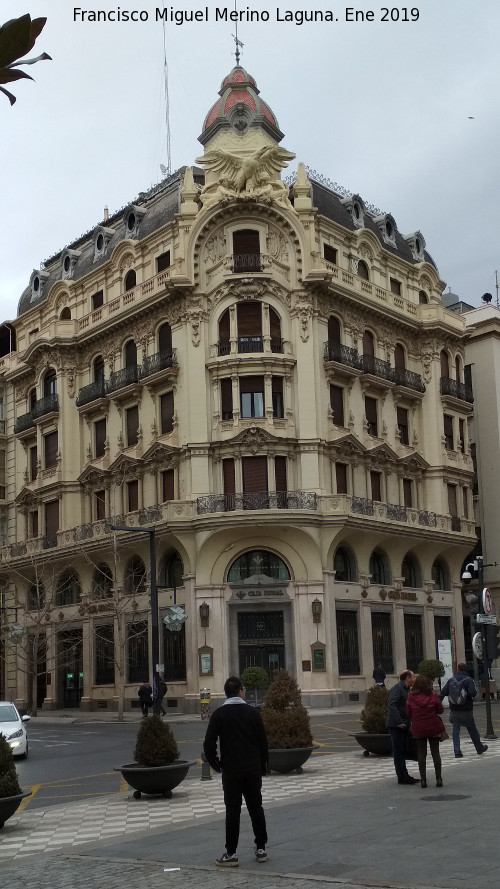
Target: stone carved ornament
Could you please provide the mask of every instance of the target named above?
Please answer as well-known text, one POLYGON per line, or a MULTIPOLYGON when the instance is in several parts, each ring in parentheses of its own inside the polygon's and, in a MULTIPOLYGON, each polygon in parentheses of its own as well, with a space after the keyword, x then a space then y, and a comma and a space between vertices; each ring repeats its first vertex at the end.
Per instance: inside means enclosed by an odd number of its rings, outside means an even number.
POLYGON ((210 184, 204 186, 200 198, 203 205, 207 206, 215 202, 233 198, 252 197, 272 200, 291 208, 291 204, 288 197, 288 188, 276 177, 280 170, 288 166, 286 162, 293 159, 295 155, 278 146, 265 146, 246 156, 240 156, 232 152, 220 149, 211 150, 195 161, 205 167, 208 173, 218 173, 218 185, 210 184))

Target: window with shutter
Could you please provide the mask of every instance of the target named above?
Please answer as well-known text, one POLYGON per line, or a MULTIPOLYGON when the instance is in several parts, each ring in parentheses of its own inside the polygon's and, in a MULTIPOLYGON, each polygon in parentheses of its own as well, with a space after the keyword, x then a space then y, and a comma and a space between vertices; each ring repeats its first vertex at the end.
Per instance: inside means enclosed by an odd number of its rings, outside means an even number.
POLYGON ((222 315, 219 320, 218 330, 219 332, 219 354, 228 354, 230 347, 230 313, 228 308, 222 315), (222 346, 224 351, 220 352, 222 346))
POLYGON ((174 400, 173 390, 160 396, 160 426, 162 435, 172 432, 173 428, 174 400))
POLYGON ((368 425, 368 431, 370 435, 377 436, 378 432, 377 404, 377 400, 371 397, 365 396, 365 414, 368 425))
POLYGON ((232 382, 232 378, 224 378, 220 380, 221 390, 221 416, 222 420, 232 420, 233 416, 233 403, 232 382))
POLYGON ((38 510, 30 511, 29 518, 29 533, 31 538, 38 538, 38 510))
POLYGON ((347 465, 342 463, 336 463, 335 466, 336 488, 336 493, 341 494, 348 494, 347 485, 347 465))
POLYGON ((441 377, 449 378, 449 356, 443 349, 440 354, 440 361, 441 377))
POLYGON ((284 456, 275 456, 275 484, 277 492, 287 492, 287 458, 284 456))
POLYGON ((103 381, 104 379, 104 360, 102 356, 97 356, 93 363, 93 378, 94 382, 103 381))
POLYGON ((158 332, 158 351, 162 354, 166 354, 170 355, 172 352, 172 333, 170 324, 166 323, 161 325, 158 332))
POLYGON ((126 410, 126 425, 127 447, 135 446, 138 441, 138 435, 139 421, 138 406, 136 405, 126 410))
POLYGON ((284 409, 283 386, 283 377, 272 376, 272 392, 273 414, 274 418, 284 418, 284 409))
POLYGON ((330 403, 333 416, 333 421, 335 425, 344 427, 344 391, 342 387, 331 385, 330 388, 330 403))
POLYGON ((374 349, 374 340, 373 336, 369 331, 365 331, 363 335, 363 341, 362 339, 363 347, 363 355, 366 356, 374 357, 375 352, 374 349))
POLYGON ((341 342, 341 333, 340 324, 337 318, 333 316, 329 316, 328 321, 328 341, 333 343, 340 344, 341 342))
POLYGON ((281 339, 281 320, 279 316, 275 310, 271 307, 269 307, 269 311, 270 333, 271 339, 281 339))
POLYGON ((164 502, 175 499, 174 496, 174 469, 170 469, 162 472, 162 502, 164 502))
POLYGON ((254 271, 258 273, 261 269, 260 256, 260 243, 259 232, 254 230, 240 230, 233 233, 233 268, 234 272, 254 271))
POLYGON ((44 437, 44 448, 45 468, 55 467, 57 463, 58 441, 58 430, 48 433, 44 437))
POLYGON ((453 419, 452 415, 444 415, 443 419, 444 423, 444 429, 445 445, 446 449, 450 450, 454 449, 453 419))
POLYGON ((412 508, 413 504, 412 489, 412 480, 407 478, 403 478, 403 498, 405 507, 412 508))
POLYGON ((157 257, 156 262, 156 269, 157 273, 162 272, 170 266, 170 251, 167 251, 157 257))
POLYGON ((379 502, 382 500, 381 491, 381 473, 370 471, 371 493, 371 499, 379 502))
POLYGON ((138 510, 138 480, 133 480, 127 483, 128 512, 130 512, 138 510))
POLYGON ((59 501, 57 500, 46 502, 45 507, 45 533, 48 538, 56 535, 59 528, 59 501))
POLYGON ((397 410, 397 422, 401 444, 408 446, 409 444, 408 412, 408 410, 404 408, 398 407, 397 410))
POLYGON ((239 383, 240 387, 240 407, 241 417, 245 418, 258 417, 264 417, 264 377, 240 377, 239 383))
POLYGON ((404 349, 402 345, 398 343, 395 347, 394 354, 394 365, 396 369, 405 369, 405 353, 404 349))
POLYGON ((98 458, 103 457, 105 452, 106 430, 106 419, 104 418, 94 422, 95 451, 95 457, 98 458))
POLYGON ((259 492, 267 492, 268 488, 267 463, 267 456, 256 456, 254 457, 242 457, 242 463, 243 489, 244 493, 259 492))
POLYGON ((129 340, 126 344, 124 353, 125 363, 125 368, 133 367, 137 367, 137 346, 133 340, 129 340))
POLYGON ((234 459, 229 458, 222 461, 223 469, 223 478, 224 494, 235 494, 235 466, 234 459))
POLYGON ((262 351, 263 346, 262 339, 262 309, 260 303, 252 302, 238 303, 237 308, 238 344, 238 351, 243 352, 249 352, 262 351))
POLYGON ((105 490, 100 490, 95 492, 94 497, 94 503, 95 517, 96 521, 105 519, 105 490))

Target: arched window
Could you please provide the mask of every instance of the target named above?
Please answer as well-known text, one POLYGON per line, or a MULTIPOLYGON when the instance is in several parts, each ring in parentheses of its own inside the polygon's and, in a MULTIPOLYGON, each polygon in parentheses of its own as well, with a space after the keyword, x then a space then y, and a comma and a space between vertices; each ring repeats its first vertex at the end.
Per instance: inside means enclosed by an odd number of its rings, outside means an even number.
POLYGON ((462 370, 460 357, 457 355, 455 358, 455 373, 456 381, 459 382, 463 382, 462 377, 462 370))
POLYGON ((440 354, 440 358, 441 376, 443 378, 449 378, 450 375, 449 370, 449 357, 446 351, 442 350, 440 354))
POLYGON ((371 584, 390 584, 391 580, 391 574, 388 561, 387 556, 381 549, 375 549, 370 556, 369 567, 369 572, 371 576, 371 584))
POLYGON ((105 563, 101 563, 94 569, 92 580, 92 594, 93 598, 100 599, 110 598, 112 596, 113 588, 113 575, 109 566, 105 563))
POLYGON ((73 570, 69 569, 61 574, 57 580, 56 587, 56 606, 62 606, 75 604, 80 600, 81 594, 81 585, 77 574, 73 570))
POLYGON ((328 321, 328 340, 330 343, 341 344, 341 331, 340 324, 337 318, 333 316, 329 316, 328 321))
POLYGON ((172 331, 169 323, 165 323, 160 326, 158 333, 158 351, 162 354, 166 354, 171 355, 172 351, 172 331))
POLYGON ((275 554, 266 550, 254 550, 241 554, 232 564, 228 572, 227 581, 230 583, 238 582, 252 576, 262 574, 275 579, 284 580, 290 580, 290 575, 289 570, 283 560, 275 554))
POLYGON ((94 359, 93 364, 93 378, 94 382, 102 382, 104 379, 104 358, 100 355, 94 359))
POLYGON ((396 369, 405 369, 406 365, 406 359, 404 347, 400 344, 398 342, 395 347, 394 354, 394 364, 396 369))
POLYGON ((438 558, 433 562, 431 575, 434 582, 434 588, 440 590, 449 590, 451 587, 448 568, 446 564, 442 559, 438 558))
POLYGON ((417 561, 413 555, 408 554, 403 558, 401 571, 403 578, 403 587, 418 588, 421 586, 420 567, 417 561))
POLYGON ((37 397, 36 388, 32 388, 29 393, 28 398, 28 402, 29 410, 32 411, 35 406, 37 399, 37 397))
POLYGON ((69 307, 64 307, 61 312, 60 315, 60 320, 70 320, 71 318, 71 311, 69 307))
POLYGON ((428 296, 426 292, 420 289, 419 294, 419 304, 428 304, 429 300, 428 296))
POLYGON ((127 564, 124 576, 124 590, 127 595, 133 595, 141 593, 145 591, 147 582, 147 573, 144 563, 141 558, 137 556, 133 556, 127 564))
POLYGON ((46 397, 56 394, 57 390, 57 377, 56 372, 53 368, 49 368, 44 377, 43 384, 43 396, 46 397))
POLYGON ((356 580, 356 571, 355 560, 351 550, 344 546, 339 546, 336 550, 334 556, 333 567, 335 571, 335 581, 352 582, 356 580))
POLYGON ((365 330, 363 334, 363 342, 362 340, 363 348, 363 356, 374 357, 375 352, 374 345, 374 337, 369 331, 365 330))
POLYGON ((175 551, 164 556, 161 561, 159 571, 159 585, 171 588, 178 588, 183 586, 183 579, 184 569, 182 559, 178 553, 175 551))
POLYGON ((357 273, 359 277, 365 280, 369 281, 369 270, 367 264, 363 260, 359 260, 357 267, 357 273))
POLYGON ((282 335, 281 330, 281 319, 277 312, 271 307, 269 307, 269 315, 271 346, 271 351, 274 353, 282 353, 283 351, 282 335))
POLYGON ((130 340, 126 343, 124 353, 125 363, 125 367, 136 367, 137 363, 137 346, 133 340, 130 340))
POLYGON ((221 355, 229 354, 230 350, 230 314, 229 309, 226 309, 220 317, 218 327, 218 354, 221 355))
POLYGON ((135 270, 131 269, 126 273, 124 281, 124 285, 125 291, 132 290, 136 285, 136 274, 135 270))

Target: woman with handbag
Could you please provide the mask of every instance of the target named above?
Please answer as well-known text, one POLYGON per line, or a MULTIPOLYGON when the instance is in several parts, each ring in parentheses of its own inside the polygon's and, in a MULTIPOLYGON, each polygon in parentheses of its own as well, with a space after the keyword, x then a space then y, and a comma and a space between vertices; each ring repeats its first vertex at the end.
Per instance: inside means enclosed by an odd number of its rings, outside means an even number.
POLYGON ((411 720, 411 732, 417 742, 418 762, 422 789, 427 787, 426 773, 427 745, 428 741, 434 766, 437 787, 442 787, 441 764, 441 759, 439 751, 439 743, 445 728, 439 714, 443 714, 443 706, 438 696, 433 690, 431 681, 425 675, 417 675, 406 702, 406 712, 411 720))

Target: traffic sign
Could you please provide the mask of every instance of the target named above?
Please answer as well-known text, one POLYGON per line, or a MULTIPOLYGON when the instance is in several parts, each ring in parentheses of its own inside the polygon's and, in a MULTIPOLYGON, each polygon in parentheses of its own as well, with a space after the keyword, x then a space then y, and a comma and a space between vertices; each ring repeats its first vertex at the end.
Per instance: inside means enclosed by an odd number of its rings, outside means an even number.
POLYGON ((486 615, 491 615, 493 611, 493 605, 491 595, 489 588, 485 587, 483 590, 483 610, 486 615))
POLYGON ((474 634, 472 642, 472 646, 474 654, 478 659, 482 660, 482 637, 480 631, 474 634))
POLYGON ((478 614, 476 617, 476 622, 486 624, 497 624, 497 615, 493 614, 478 614))

